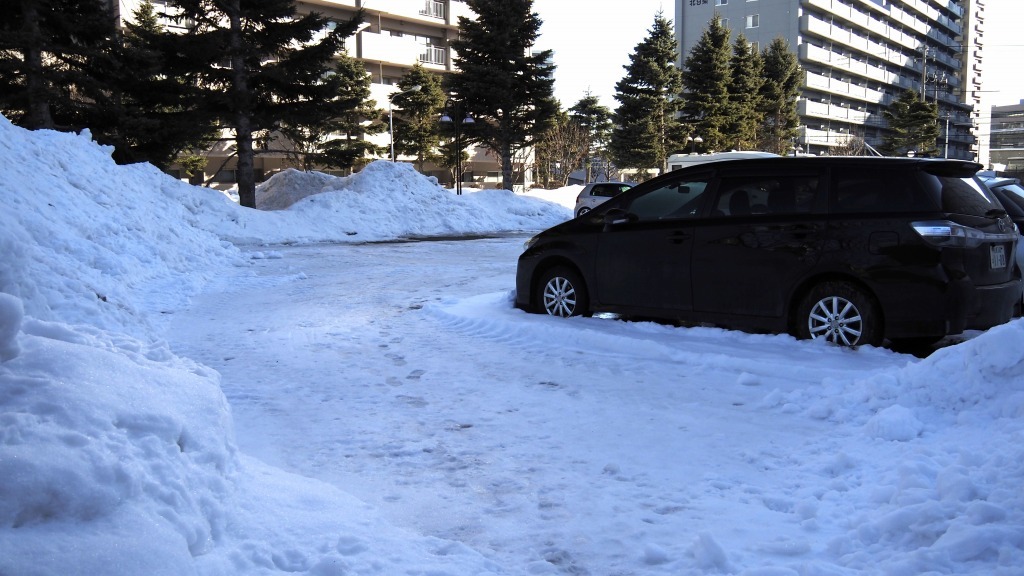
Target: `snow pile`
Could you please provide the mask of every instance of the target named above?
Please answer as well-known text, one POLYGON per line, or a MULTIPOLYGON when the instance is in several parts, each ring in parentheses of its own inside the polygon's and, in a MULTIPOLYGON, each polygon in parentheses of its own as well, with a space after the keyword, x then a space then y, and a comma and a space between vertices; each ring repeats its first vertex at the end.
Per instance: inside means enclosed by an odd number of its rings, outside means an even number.
POLYGON ((807 404, 810 415, 836 422, 864 424, 872 436, 888 440, 910 440, 924 431, 921 421, 940 422, 949 425, 981 419, 1024 418, 1024 321, 1017 320, 992 329, 957 346, 940 349, 921 362, 910 364, 899 371, 880 374, 857 381, 829 381, 818 390, 805 390, 791 395, 787 402, 807 404))
POLYGON ((148 322, 138 305, 155 284, 184 283, 196 290, 214 271, 238 262, 241 254, 201 222, 201 215, 229 213, 236 209, 224 195, 178 182, 148 164, 117 167, 110 157, 111 149, 93 144, 88 133, 80 135, 43 131, 29 135, 0 116, 0 175, 0 194, 6 206, 0 213, 0 291, 20 297, 27 314, 38 319, 84 322, 103 328, 141 335, 148 322))
POLYGON ((821 387, 807 388, 770 400, 813 417, 859 429, 867 445, 876 451, 872 461, 852 462, 847 452, 828 465, 834 480, 842 488, 874 509, 859 509, 831 498, 823 499, 822 518, 829 509, 850 531, 831 540, 830 551, 846 566, 861 570, 884 568, 885 573, 910 576, 932 571, 945 574, 986 573, 991 565, 1024 567, 1024 477, 1024 363, 1024 320, 1017 320, 990 330, 966 342, 936 351, 924 360, 862 379, 826 379, 821 387))
POLYGON ((256 189, 256 207, 262 210, 283 210, 305 197, 319 193, 333 184, 336 178, 320 172, 304 172, 289 168, 273 176, 265 182, 258 185, 256 189))
POLYGON ((0 572, 14 574, 185 574, 194 572, 193 559, 212 552, 232 520, 226 507, 232 493, 231 478, 238 467, 229 409, 216 374, 170 353, 167 348, 96 330, 28 319, 19 338, 21 354, 0 366, 0 523, 0 572))
POLYGON ((307 174, 288 171, 273 176, 258 189, 258 196, 265 193, 278 207, 292 201, 286 212, 276 216, 277 230, 264 230, 258 236, 266 243, 337 241, 376 241, 407 237, 486 234, 544 229, 564 221, 572 216, 564 206, 499 190, 479 191, 458 196, 439 186, 436 179, 419 174, 411 164, 376 161, 349 177, 333 177, 315 173, 307 174), (281 237, 281 230, 303 230, 300 238, 281 237), (302 190, 315 190, 316 194, 304 194, 302 190))

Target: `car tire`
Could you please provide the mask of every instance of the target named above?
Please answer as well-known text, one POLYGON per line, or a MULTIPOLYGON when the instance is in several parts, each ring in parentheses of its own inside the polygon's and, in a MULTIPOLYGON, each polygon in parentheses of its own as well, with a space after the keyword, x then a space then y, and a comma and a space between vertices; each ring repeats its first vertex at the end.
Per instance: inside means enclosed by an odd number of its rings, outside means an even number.
POLYGON ((882 318, 879 308, 872 297, 851 283, 839 281, 829 281, 817 285, 808 292, 799 305, 796 328, 798 337, 805 339, 824 338, 828 341, 841 346, 851 346, 866 345, 879 346, 883 340, 882 318))
POLYGON ((582 207, 577 211, 576 216, 577 217, 583 216, 591 211, 591 209, 587 207, 582 207))
POLYGON ((567 267, 559 266, 545 271, 538 284, 537 295, 536 299, 538 312, 555 316, 566 317, 585 315, 589 312, 589 296, 584 282, 577 272, 567 267))

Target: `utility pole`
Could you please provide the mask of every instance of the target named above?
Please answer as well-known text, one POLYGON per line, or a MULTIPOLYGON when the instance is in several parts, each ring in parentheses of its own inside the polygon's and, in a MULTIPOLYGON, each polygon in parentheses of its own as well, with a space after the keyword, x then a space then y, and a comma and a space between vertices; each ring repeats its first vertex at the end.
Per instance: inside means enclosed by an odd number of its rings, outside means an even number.
POLYGON ((921 101, 926 103, 927 81, 927 67, 929 48, 925 47, 922 51, 923 56, 922 61, 921 91, 921 101))
POLYGON ((949 134, 950 114, 947 109, 946 115, 945 136, 945 143, 944 158, 948 159, 949 147, 949 134))

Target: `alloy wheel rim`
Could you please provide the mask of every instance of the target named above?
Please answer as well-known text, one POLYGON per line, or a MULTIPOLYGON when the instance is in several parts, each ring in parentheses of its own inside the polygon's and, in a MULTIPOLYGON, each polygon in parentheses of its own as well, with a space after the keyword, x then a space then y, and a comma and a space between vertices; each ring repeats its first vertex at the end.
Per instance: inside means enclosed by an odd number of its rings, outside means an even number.
POLYGON ((549 315, 565 317, 571 316, 576 306, 576 293, 574 287, 567 279, 560 277, 556 277, 551 279, 545 286, 543 297, 544 301, 544 307, 549 315))
POLYGON ((860 341, 863 330, 863 321, 860 313, 856 306, 849 300, 836 296, 831 296, 820 300, 813 306, 808 318, 808 326, 811 338, 824 338, 830 342, 846 346, 854 346, 860 341))

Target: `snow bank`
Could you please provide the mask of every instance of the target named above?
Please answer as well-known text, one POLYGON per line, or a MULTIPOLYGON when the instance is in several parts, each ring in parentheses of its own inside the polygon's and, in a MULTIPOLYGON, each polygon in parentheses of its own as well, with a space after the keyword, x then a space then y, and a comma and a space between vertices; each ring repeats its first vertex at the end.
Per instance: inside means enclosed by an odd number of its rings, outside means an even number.
POLYGON ((237 239, 258 238, 262 243, 359 242, 388 240, 396 238, 506 233, 542 230, 571 218, 571 211, 561 204, 501 190, 484 190, 458 195, 438 185, 436 179, 419 174, 411 164, 376 161, 351 176, 338 177, 288 170, 275 175, 257 188, 258 205, 265 209, 283 210, 269 222, 259 213, 245 213, 237 228, 226 235, 237 239))
POLYGON ((19 338, 21 354, 0 366, 0 525, 0 572, 14 574, 185 574, 194 572, 193 558, 212 552, 230 520, 225 504, 237 466, 230 413, 215 373, 173 355, 164 347, 92 329, 28 319, 19 338))
POLYGON ((87 131, 80 135, 49 131, 25 132, 0 116, 0 175, 0 195, 6 204, 0 218, 0 291, 21 298, 26 314, 38 319, 88 323, 103 328, 142 336, 150 325, 139 305, 156 286, 173 282, 176 294, 196 290, 217 270, 240 262, 239 250, 225 243, 201 219, 209 214, 231 214, 231 202, 220 193, 183 184, 147 164, 117 166, 110 157, 111 149, 93 144, 87 131))

